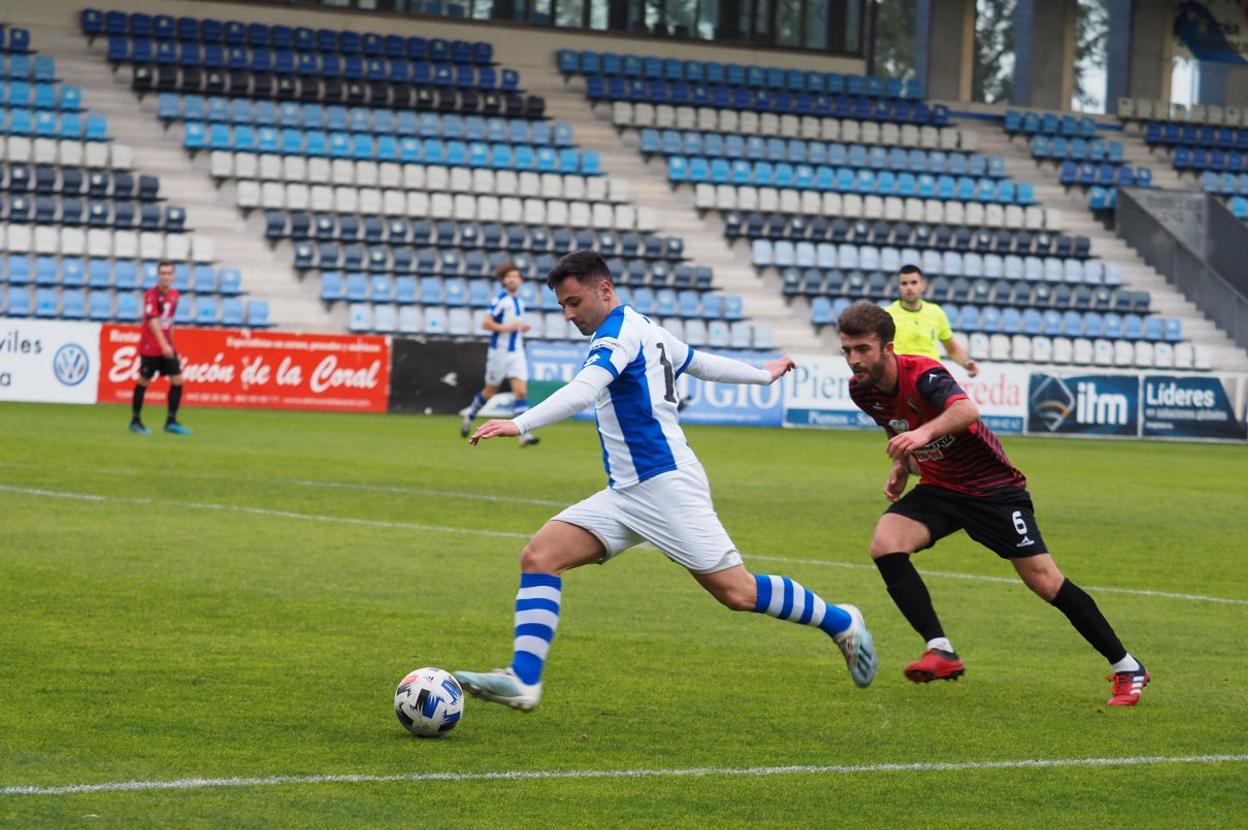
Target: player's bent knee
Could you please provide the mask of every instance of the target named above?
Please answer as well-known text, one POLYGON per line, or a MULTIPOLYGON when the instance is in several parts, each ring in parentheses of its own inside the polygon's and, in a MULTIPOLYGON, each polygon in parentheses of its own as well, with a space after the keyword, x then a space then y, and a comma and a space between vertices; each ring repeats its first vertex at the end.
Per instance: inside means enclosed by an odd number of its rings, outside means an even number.
POLYGON ((559 568, 556 556, 548 549, 529 543, 521 552, 520 560, 521 570, 527 573, 555 573, 559 568))
POLYGON ((1057 594, 1066 578, 1048 554, 1040 554, 1033 557, 1014 559, 1013 564, 1020 577, 1031 590, 1043 599, 1051 602, 1057 594))
POLYGON ((1056 597, 1065 578, 1060 575, 1055 577, 1049 574, 1045 574, 1025 579, 1026 583, 1031 590, 1044 600, 1050 602, 1056 597))
POLYGON ((872 559, 878 559, 889 554, 901 551, 908 552, 912 551, 905 551, 905 546, 900 544, 899 542, 883 535, 878 534, 872 537, 869 551, 872 559))
POLYGON ((747 590, 743 587, 731 586, 712 592, 716 599, 729 610, 741 612, 754 611, 755 597, 753 590, 747 590))
POLYGON ((755 610, 756 600, 754 593, 737 592, 724 604, 733 611, 744 612, 752 612, 755 610))
POLYGON ((756 599, 756 579, 741 565, 729 569, 708 574, 693 573, 695 579, 718 601, 727 608, 734 611, 754 611, 756 599))

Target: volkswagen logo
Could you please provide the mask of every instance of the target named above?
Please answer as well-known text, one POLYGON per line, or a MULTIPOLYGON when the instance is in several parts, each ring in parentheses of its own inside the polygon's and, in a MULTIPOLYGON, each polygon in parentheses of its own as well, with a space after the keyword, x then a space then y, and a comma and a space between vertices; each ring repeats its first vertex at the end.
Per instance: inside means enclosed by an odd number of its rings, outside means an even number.
POLYGON ((88 376, 90 368, 90 359, 85 349, 74 343, 63 345, 56 353, 53 360, 53 368, 55 376, 63 385, 72 387, 78 385, 88 376))

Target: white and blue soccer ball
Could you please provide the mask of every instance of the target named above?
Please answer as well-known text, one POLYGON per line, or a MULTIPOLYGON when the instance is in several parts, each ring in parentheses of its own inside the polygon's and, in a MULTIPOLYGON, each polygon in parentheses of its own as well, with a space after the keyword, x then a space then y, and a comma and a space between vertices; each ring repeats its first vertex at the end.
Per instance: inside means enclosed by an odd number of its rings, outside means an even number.
POLYGON ((464 705, 464 694, 459 682, 449 673, 439 668, 425 667, 410 672, 400 683, 395 694, 394 704, 397 718, 412 734, 421 737, 438 737, 453 729, 461 719, 464 705))

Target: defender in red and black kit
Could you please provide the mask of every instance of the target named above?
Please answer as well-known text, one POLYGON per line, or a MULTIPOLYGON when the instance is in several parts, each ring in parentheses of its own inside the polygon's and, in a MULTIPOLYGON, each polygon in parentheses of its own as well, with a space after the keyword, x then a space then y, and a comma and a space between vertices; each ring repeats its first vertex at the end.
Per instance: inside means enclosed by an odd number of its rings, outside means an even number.
POLYGON ((942 627, 923 581, 911 561, 912 554, 959 530, 1013 564, 1022 579, 1033 591, 1063 612, 1083 637, 1111 663, 1112 694, 1108 705, 1134 706, 1150 679, 1147 669, 1127 652, 1092 598, 1059 571, 1038 529, 1024 475, 1011 464, 994 433, 980 419, 978 409, 941 363, 925 356, 897 355, 893 349, 894 321, 887 312, 872 303, 859 303, 844 311, 838 322, 842 348, 854 376, 850 383, 851 400, 889 433, 887 453, 894 462, 883 491, 892 504, 878 522, 871 544, 872 556, 896 605, 928 645, 923 657, 905 669, 906 678, 918 683, 961 677, 965 669, 942 627), (910 473, 920 474, 920 484, 904 493, 910 473))
POLYGON ((135 388, 132 401, 132 420, 128 429, 134 433, 146 435, 151 433, 140 420, 146 389, 157 373, 170 379, 167 419, 164 428, 166 432, 179 435, 190 435, 191 431, 177 421, 177 413, 182 396, 183 380, 180 361, 173 345, 173 329, 176 309, 180 294, 172 285, 174 277, 174 264, 169 261, 161 261, 157 267, 158 283, 144 293, 143 316, 139 349, 140 359, 140 375, 135 388))

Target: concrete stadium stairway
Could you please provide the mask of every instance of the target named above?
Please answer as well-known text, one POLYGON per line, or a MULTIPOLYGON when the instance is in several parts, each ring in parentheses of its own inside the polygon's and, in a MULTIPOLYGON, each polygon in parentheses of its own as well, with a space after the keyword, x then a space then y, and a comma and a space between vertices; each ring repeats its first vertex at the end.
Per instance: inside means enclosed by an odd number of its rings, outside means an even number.
MULTIPOLYGON (((1061 210, 1063 232, 1086 236, 1091 240, 1091 252, 1095 257, 1122 264, 1124 285, 1151 292, 1153 313, 1181 318, 1184 337, 1194 344, 1208 347, 1214 370, 1248 371, 1248 352, 1240 348, 1175 287, 1149 265, 1111 229, 1107 229, 1089 210, 1086 191, 1079 188, 1068 190, 1060 183, 1057 167, 1051 163, 1039 164, 1030 156, 1030 146, 1020 137, 1011 141, 999 124, 975 120, 965 120, 958 123, 960 128, 977 134, 980 153, 1001 155, 1005 160, 1007 174, 1015 180, 1035 182, 1036 199, 1047 208, 1061 210)), ((1168 163, 1153 157, 1138 135, 1128 133, 1122 136, 1125 157, 1133 166, 1142 164, 1152 169, 1154 183, 1161 187, 1175 189, 1192 189, 1190 182, 1181 180, 1168 163)))
POLYGON ((92 45, 75 27, 31 25, 32 45, 39 53, 54 58, 59 79, 81 87, 84 106, 108 119, 109 133, 115 140, 134 147, 137 171, 159 176, 161 197, 186 208, 188 227, 195 233, 212 238, 219 263, 241 269, 242 286, 248 298, 268 301, 272 323, 283 328, 313 331, 345 331, 347 322, 345 307, 331 315, 319 300, 319 285, 311 280, 301 282, 291 266, 293 255, 288 242, 271 249, 264 236, 263 211, 256 211, 246 217, 239 211, 235 189, 231 186, 218 187, 209 173, 209 157, 205 151, 192 159, 182 147, 182 125, 174 124, 166 131, 156 116, 157 96, 150 93, 141 101, 130 88, 131 68, 122 66, 115 74, 105 59, 106 40, 100 38, 92 45))
POLYGON ((809 309, 805 302, 789 306, 781 294, 779 281, 773 277, 762 280, 754 270, 748 249, 731 248, 723 235, 723 226, 715 214, 700 216, 694 206, 693 193, 688 187, 674 192, 666 180, 666 166, 659 160, 646 160, 639 154, 637 134, 621 136, 611 123, 609 106, 592 107, 584 92, 584 81, 576 78, 566 83, 554 64, 554 54, 546 54, 544 63, 537 63, 535 54, 528 62, 516 61, 526 91, 545 97, 547 117, 572 124, 575 144, 600 154, 602 166, 613 179, 625 181, 630 202, 653 210, 657 216, 657 232, 682 237, 686 256, 695 264, 712 267, 716 290, 742 296, 745 316, 754 324, 771 325, 776 349, 787 352, 825 352, 830 347, 818 336, 809 321, 809 309))

